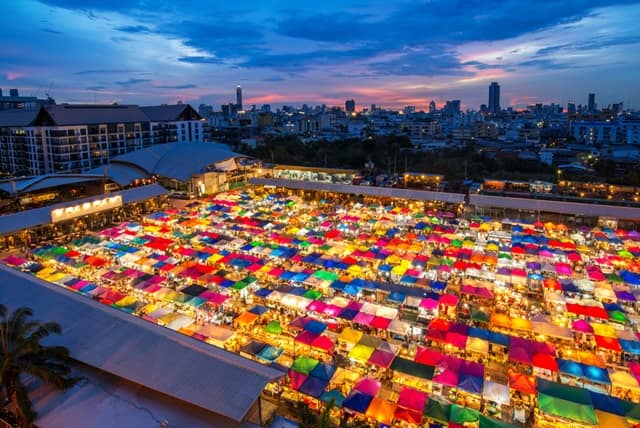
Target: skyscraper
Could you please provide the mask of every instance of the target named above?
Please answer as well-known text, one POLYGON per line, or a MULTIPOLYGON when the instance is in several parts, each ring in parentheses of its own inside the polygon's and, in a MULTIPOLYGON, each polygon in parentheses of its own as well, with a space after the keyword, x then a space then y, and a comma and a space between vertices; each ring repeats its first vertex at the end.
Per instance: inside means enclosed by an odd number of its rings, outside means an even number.
POLYGON ((588 98, 588 110, 589 112, 593 112, 596 110, 595 97, 595 93, 589 93, 588 98))
POLYGON ((348 114, 354 113, 355 111, 355 101, 352 99, 345 101, 345 109, 348 114))
POLYGON ((430 101, 428 111, 431 115, 432 114, 436 112, 436 104, 434 100, 430 101))
POLYGON ((500 106, 500 85, 496 82, 492 82, 489 87, 489 100, 488 107, 489 113, 494 114, 499 113, 501 109, 500 106))
POLYGON ((236 102, 238 111, 243 110, 242 87, 241 89, 241 86, 239 84, 236 88, 236 102))

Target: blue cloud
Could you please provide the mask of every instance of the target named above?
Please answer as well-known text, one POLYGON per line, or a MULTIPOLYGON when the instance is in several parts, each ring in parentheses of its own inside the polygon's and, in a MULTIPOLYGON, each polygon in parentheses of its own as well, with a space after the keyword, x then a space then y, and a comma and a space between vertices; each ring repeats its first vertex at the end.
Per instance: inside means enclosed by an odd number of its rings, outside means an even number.
POLYGON ((182 85, 153 85, 154 88, 165 89, 188 89, 195 88, 198 86, 194 84, 184 84, 182 85))
POLYGON ((221 59, 213 57, 197 56, 188 56, 186 57, 182 57, 178 58, 178 61, 187 63, 198 64, 222 64, 223 62, 221 59))
POLYGON ((130 25, 128 26, 121 26, 115 27, 115 30, 128 33, 150 33, 153 31, 148 26, 144 25, 130 25))
POLYGON ((145 79, 131 78, 125 81, 119 81, 113 82, 117 85, 124 86, 129 86, 136 85, 149 82, 152 80, 150 79, 145 79))

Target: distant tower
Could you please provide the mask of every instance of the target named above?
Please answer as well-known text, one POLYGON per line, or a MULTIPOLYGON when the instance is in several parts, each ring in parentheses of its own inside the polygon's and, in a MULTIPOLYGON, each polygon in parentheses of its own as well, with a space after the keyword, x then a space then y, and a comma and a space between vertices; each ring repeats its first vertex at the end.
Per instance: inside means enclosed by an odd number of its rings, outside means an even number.
POLYGON ((588 110, 589 112, 593 112, 596 110, 595 97, 595 93, 589 93, 588 98, 588 110))
POLYGON ((236 88, 236 102, 238 110, 238 111, 243 110, 242 87, 241 89, 241 87, 239 84, 236 88))
POLYGON ((430 101, 428 111, 431 115, 432 114, 436 112, 436 104, 434 100, 430 101))
POLYGON ((567 106, 567 110, 568 114, 575 114, 576 112, 576 106, 575 102, 569 102, 567 106))
POLYGON ((352 99, 345 101, 345 109, 348 114, 354 113, 355 111, 355 101, 352 99))
POLYGON ((496 82, 492 82, 489 87, 489 100, 488 109, 491 114, 495 114, 499 113, 501 109, 500 106, 500 85, 496 82))

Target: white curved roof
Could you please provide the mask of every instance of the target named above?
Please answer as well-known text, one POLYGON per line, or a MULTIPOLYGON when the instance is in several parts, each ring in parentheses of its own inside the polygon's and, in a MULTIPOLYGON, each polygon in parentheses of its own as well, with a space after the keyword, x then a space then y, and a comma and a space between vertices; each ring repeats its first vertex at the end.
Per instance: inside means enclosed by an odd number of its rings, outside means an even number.
POLYGON ((176 179, 181 181, 185 181, 195 174, 204 172, 205 168, 213 164, 234 158, 244 156, 230 150, 226 144, 195 142, 193 143, 173 143, 156 145, 116 157, 111 160, 111 165, 132 165, 141 169, 151 175, 156 174, 162 176, 176 179))

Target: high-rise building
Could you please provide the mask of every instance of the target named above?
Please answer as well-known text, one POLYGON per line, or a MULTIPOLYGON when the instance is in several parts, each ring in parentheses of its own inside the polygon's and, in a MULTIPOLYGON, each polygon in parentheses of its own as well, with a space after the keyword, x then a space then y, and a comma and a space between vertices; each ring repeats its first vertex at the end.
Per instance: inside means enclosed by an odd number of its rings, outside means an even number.
POLYGON ((350 114, 355 112, 355 101, 352 99, 345 101, 345 108, 346 112, 350 114))
POLYGON ((461 101, 459 100, 449 100, 448 102, 447 100, 443 109, 444 113, 449 116, 456 116, 460 114, 461 105, 461 101))
POLYGON ((241 87, 239 84, 236 88, 236 102, 238 111, 244 110, 243 109, 242 89, 241 87))
POLYGON ((588 110, 589 112, 593 112, 596 110, 595 97, 595 93, 589 93, 588 98, 588 110))
POLYGON ((435 101, 431 100, 433 101, 430 101, 428 111, 430 114, 434 114, 436 111, 437 110, 435 101))
POLYGON ((500 85, 496 82, 492 82, 489 87, 489 102, 488 107, 489 113, 493 114, 497 114, 501 111, 500 104, 500 85))
POLYGON ((577 110, 576 111, 576 106, 575 102, 569 102, 567 106, 567 113, 570 114, 575 114, 577 110))

